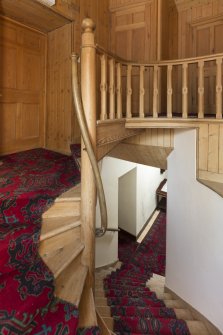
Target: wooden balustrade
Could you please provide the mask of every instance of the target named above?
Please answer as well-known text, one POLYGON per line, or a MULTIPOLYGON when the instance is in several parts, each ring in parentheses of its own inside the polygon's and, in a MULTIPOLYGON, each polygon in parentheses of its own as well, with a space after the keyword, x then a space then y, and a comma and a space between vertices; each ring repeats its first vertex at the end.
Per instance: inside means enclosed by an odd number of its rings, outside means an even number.
POLYGON ((216 75, 216 118, 220 119, 221 117, 222 119, 222 58, 217 58, 219 59, 216 59, 217 74, 216 75))
POLYGON ((188 65, 189 64, 185 63, 181 66, 183 67, 182 80, 182 116, 183 118, 187 118, 188 116, 188 65))
POLYGON ((223 110, 222 105, 223 101, 222 96, 222 66, 223 54, 178 60, 166 61, 162 61, 150 64, 139 64, 132 62, 126 61, 96 46, 101 62, 101 81, 100 92, 101 96, 100 117, 100 121, 136 117, 145 118, 149 117, 155 119, 163 117, 169 119, 176 117, 186 119, 191 117, 200 119, 209 118, 214 118, 221 119, 223 110), (212 76, 212 86, 212 92, 215 92, 214 103, 209 107, 207 103, 209 100, 209 87, 206 83, 208 79, 208 75, 212 76), (152 101, 151 105, 146 107, 145 102, 152 101), (164 77, 166 72, 166 80, 164 77))

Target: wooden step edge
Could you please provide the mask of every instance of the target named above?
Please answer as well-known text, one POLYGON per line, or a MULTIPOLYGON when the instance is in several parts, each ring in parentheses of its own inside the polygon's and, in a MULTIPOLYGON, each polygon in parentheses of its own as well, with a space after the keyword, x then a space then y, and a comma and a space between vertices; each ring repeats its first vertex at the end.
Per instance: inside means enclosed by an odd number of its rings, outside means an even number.
POLYGON ((56 296, 61 299, 71 303, 77 306, 78 307, 79 306, 83 290, 88 271, 88 267, 81 264, 77 264, 76 259, 75 261, 71 263, 69 267, 56 279, 55 292, 55 296, 56 296))
POLYGON ((183 310, 184 306, 184 303, 183 305, 182 301, 174 299, 175 300, 164 299, 163 301, 166 307, 171 308, 175 309, 173 308, 179 309, 177 308, 181 309, 182 308, 183 310))
POLYGON ((210 334, 205 326, 203 322, 199 321, 186 321, 186 323, 187 325, 191 335, 210 335, 210 334))
POLYGON ((70 189, 63 193, 57 198, 56 197, 55 202, 62 202, 77 201, 81 200, 81 193, 80 184, 78 184, 78 185, 70 189))
POLYGON ((177 319, 187 320, 190 321, 194 320, 194 318, 192 314, 189 309, 178 308, 174 308, 174 311, 176 315, 177 319))
POLYGON ((100 334, 103 335, 111 335, 111 333, 109 329, 104 321, 102 316, 100 315, 100 311, 97 310, 97 308, 96 308, 96 312, 98 325, 100 329, 100 334))
POLYGON ((96 306, 107 306, 107 298, 103 297, 95 297, 95 302, 96 306))
POLYGON ((96 306, 96 310, 100 315, 102 317, 111 317, 111 310, 110 306, 105 305, 103 306, 98 305, 96 306))
POLYGON ((96 310, 93 293, 92 288, 85 285, 83 289, 79 306, 79 320, 78 327, 82 328, 86 328, 94 326, 98 326, 98 323, 96 314, 96 310))
MULTIPOLYGON (((46 240, 55 236, 59 234, 63 233, 72 229, 80 226, 81 224, 80 220, 80 216, 75 217, 70 217, 71 220, 73 218, 73 222, 70 223, 65 226, 58 227, 55 229, 48 232, 46 232, 40 235, 40 242, 46 240)), ((46 218, 46 220, 53 220, 56 218, 52 217, 50 218, 46 218)), ((63 220, 62 216, 60 219, 63 220)), ((65 219, 67 219, 66 217, 65 219)))
POLYGON ((42 214, 42 219, 59 218, 57 219, 61 218, 61 219, 73 216, 80 216, 80 201, 76 202, 72 202, 74 203, 68 202, 54 202, 50 208, 42 214))
POLYGON ((58 277, 72 262, 83 250, 84 248, 84 244, 79 241, 81 240, 79 240, 73 251, 73 252, 68 259, 64 261, 62 265, 54 274, 55 279, 58 278, 58 277))
POLYGON ((113 332, 114 326, 114 321, 112 317, 102 317, 103 320, 109 330, 113 332))

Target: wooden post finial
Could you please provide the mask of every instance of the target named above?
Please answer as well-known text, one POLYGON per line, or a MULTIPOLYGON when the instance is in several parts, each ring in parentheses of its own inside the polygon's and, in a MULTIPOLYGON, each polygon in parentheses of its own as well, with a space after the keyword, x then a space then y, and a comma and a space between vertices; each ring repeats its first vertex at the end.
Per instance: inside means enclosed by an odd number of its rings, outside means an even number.
POLYGON ((94 32, 94 31, 96 27, 96 25, 94 21, 90 18, 85 18, 82 23, 82 28, 83 32, 94 32))

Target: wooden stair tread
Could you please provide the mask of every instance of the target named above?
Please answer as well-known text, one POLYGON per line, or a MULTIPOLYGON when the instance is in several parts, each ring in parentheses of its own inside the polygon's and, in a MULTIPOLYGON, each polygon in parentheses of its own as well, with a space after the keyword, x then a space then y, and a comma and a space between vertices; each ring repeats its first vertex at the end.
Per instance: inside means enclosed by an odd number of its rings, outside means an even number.
POLYGON ((52 206, 45 212, 43 213, 42 217, 43 219, 48 218, 56 217, 65 218, 63 217, 79 216, 80 214, 80 200, 78 199, 73 199, 70 201, 64 201, 54 202, 52 206))
POLYGON ((84 244, 79 240, 78 239, 75 243, 73 242, 66 245, 52 252, 43 254, 42 257, 44 261, 48 266, 53 273, 55 278, 56 278, 62 273, 64 269, 66 269, 69 265, 81 252, 84 248, 84 244))
POLYGON ((98 313, 99 312, 102 317, 111 317, 111 310, 109 306, 100 306, 96 305, 96 309, 98 313))
POLYGON ((182 301, 178 300, 174 300, 170 299, 172 300, 166 299, 168 300, 164 300, 164 304, 165 302, 166 307, 173 308, 184 308, 184 303, 183 305, 182 301))
POLYGON ((56 284, 55 293, 56 296, 61 299, 69 302, 77 306, 79 306, 84 286, 88 271, 88 268, 80 263, 74 262, 66 269, 66 273, 62 273, 56 280, 56 284))
POLYGON ((181 308, 177 309, 177 308, 175 309, 174 307, 174 311, 176 315, 177 319, 190 320, 194 320, 192 313, 191 314, 190 310, 181 308))
POLYGON ((69 217, 56 217, 44 218, 42 222, 40 241, 46 240, 47 239, 64 232, 76 227, 80 226, 80 217, 78 216, 73 216, 69 217))
POLYGON ((191 335, 209 335, 209 333, 207 329, 203 323, 204 322, 198 321, 186 321, 188 327, 191 335))
POLYGON ((56 199, 55 198, 55 202, 73 201, 77 200, 77 201, 81 199, 81 185, 79 184, 74 187, 70 189, 62 194, 56 199))

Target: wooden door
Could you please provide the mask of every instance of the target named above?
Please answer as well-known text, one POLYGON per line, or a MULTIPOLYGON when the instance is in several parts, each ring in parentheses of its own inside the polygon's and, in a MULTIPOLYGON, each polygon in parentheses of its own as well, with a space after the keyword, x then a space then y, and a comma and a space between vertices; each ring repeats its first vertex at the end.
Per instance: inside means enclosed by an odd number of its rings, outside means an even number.
MULTIPOLYGON (((193 54, 195 57, 214 54, 223 52, 223 39, 220 37, 223 36, 223 21, 218 21, 214 22, 200 25, 193 28, 193 35, 192 42, 193 54)), ((211 114, 215 114, 216 106, 216 67, 216 63, 212 61, 213 62, 205 62, 204 73, 204 89, 205 93, 204 110, 205 115, 211 114)), ((194 76, 193 74, 198 72, 198 68, 194 65, 190 66, 190 70, 189 74, 191 77, 191 85, 190 90, 191 102, 191 110, 194 114, 197 109, 197 95, 198 75, 194 76)))
POLYGON ((0 23, 0 95, 0 154, 4 154, 42 146, 44 145, 44 122, 45 100, 45 35, 33 30, 26 28, 6 19, 1 18, 0 23))

